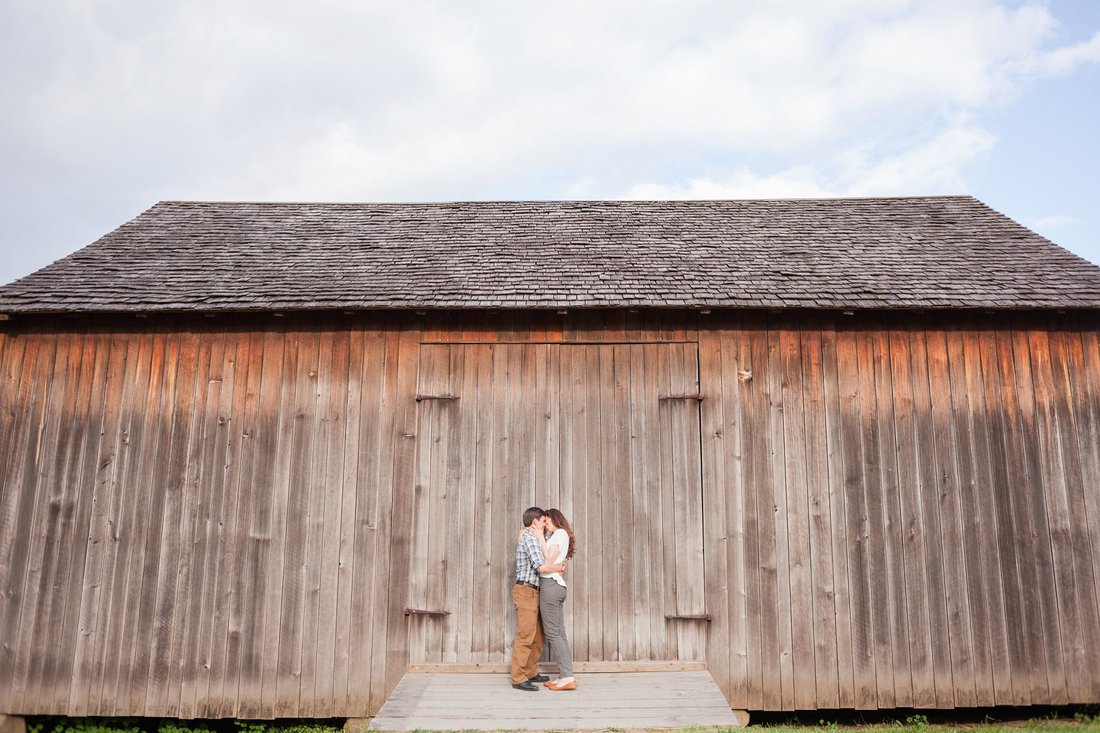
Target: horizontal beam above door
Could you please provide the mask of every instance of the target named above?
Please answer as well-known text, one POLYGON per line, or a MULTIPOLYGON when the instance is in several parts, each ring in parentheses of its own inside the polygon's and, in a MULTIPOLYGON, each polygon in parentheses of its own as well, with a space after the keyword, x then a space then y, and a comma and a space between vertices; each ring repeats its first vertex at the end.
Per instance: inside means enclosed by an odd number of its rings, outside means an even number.
POLYGON ((698 344, 698 339, 682 340, 650 340, 571 340, 567 341, 555 340, 422 340, 420 345, 441 345, 454 346, 477 345, 548 345, 571 346, 589 346, 596 345, 601 346, 667 344, 698 344))
MULTIPOLYGON (((580 673, 703 671, 708 668, 704 660, 654 660, 640 661, 602 661, 574 662, 573 667, 574 671, 580 673)), ((504 674, 510 672, 510 663, 412 663, 406 671, 420 673, 473 673, 504 674)), ((558 672, 558 663, 541 662, 538 670, 545 672, 558 672)))

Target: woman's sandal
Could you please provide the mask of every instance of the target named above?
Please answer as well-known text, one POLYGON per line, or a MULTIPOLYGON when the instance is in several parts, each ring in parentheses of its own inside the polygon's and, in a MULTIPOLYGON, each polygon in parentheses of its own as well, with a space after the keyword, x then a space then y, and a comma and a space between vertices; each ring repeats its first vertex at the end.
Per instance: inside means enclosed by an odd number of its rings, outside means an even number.
POLYGON ((575 680, 558 685, 557 679, 544 683, 547 688, 554 691, 576 690, 577 685, 575 680))

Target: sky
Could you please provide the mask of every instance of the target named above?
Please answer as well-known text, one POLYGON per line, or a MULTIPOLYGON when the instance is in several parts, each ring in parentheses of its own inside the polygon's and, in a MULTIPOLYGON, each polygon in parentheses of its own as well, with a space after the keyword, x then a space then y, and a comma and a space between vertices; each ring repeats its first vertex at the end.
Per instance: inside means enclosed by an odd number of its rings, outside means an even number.
POLYGON ((1100 3, 1095 0, 526 0, 257 1, 0 0, 0 283, 10 282, 92 242, 161 200, 308 201, 423 201, 548 199, 779 198, 969 194, 1092 262, 1100 264, 1100 3))

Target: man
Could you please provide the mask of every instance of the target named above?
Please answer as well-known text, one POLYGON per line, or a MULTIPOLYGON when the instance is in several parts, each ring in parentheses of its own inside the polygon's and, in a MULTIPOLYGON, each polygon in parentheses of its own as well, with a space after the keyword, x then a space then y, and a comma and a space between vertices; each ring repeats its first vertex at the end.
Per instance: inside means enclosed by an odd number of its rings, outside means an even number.
POLYGON ((564 572, 565 564, 545 564, 536 532, 544 532, 546 519, 543 510, 538 507, 530 507, 523 514, 524 529, 520 535, 515 554, 516 564, 516 580, 512 590, 512 595, 516 610, 516 632, 513 645, 513 655, 511 669, 511 680, 513 688, 526 691, 539 691, 535 683, 549 680, 548 676, 537 673, 537 661, 543 649, 544 637, 539 618, 539 572, 564 572))

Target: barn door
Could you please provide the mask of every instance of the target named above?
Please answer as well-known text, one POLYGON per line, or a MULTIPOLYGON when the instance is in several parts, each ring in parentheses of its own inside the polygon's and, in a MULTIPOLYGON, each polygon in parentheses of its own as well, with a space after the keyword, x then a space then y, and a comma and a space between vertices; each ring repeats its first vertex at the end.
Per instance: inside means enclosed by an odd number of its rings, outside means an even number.
POLYGON ((418 385, 417 463, 409 606, 410 655, 413 663, 507 662, 515 623, 511 606, 515 539, 523 510, 530 505, 559 507, 572 521, 580 548, 566 576, 570 586, 567 615, 575 661, 702 660, 706 630, 704 600, 697 345, 656 343, 623 345, 512 344, 423 344, 418 385))

